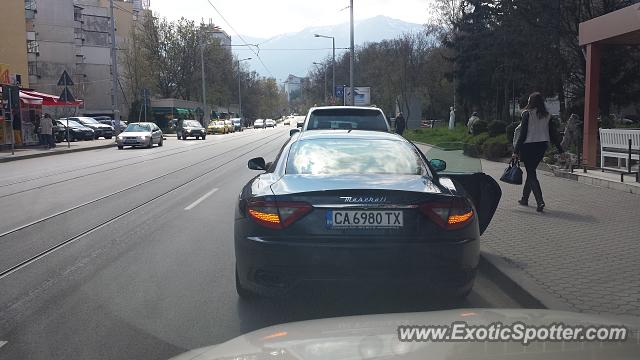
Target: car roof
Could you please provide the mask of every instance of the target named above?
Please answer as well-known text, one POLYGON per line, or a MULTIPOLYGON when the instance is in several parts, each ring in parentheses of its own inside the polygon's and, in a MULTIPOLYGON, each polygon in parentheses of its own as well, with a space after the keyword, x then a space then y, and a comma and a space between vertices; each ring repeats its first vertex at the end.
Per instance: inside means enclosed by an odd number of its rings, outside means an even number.
POLYGON ((391 140, 409 142, 404 138, 397 134, 387 132, 366 130, 350 130, 336 129, 334 130, 316 130, 299 132, 298 140, 324 139, 325 138, 345 138, 343 139, 353 138, 375 140, 391 140))
POLYGON ((379 108, 374 106, 323 106, 321 107, 314 107, 310 108, 309 113, 310 113, 316 110, 341 109, 345 109, 362 110, 376 110, 381 112, 383 111, 379 108))

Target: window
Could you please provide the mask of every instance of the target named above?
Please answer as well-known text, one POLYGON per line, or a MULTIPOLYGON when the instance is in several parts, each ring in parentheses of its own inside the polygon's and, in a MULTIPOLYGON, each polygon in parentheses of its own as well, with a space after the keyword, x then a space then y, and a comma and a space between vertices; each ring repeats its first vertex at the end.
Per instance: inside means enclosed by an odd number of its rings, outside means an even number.
POLYGON ((369 109, 349 109, 342 108, 338 109, 322 109, 313 111, 310 115, 307 130, 324 129, 354 129, 380 131, 388 131, 388 126, 383 114, 379 110, 369 109))
POLYGON ((74 20, 77 21, 82 21, 82 8, 77 6, 74 6, 74 20))
POLYGON ((38 54, 39 52, 39 45, 37 41, 38 40, 27 40, 27 52, 29 53, 33 53, 38 54))
POLYGON ((286 173, 291 174, 322 175, 361 174, 386 174, 409 175, 420 175, 424 173, 423 164, 420 158, 410 144, 401 141, 347 138, 332 139, 328 138, 302 140, 292 145, 287 164, 286 173))
POLYGON ((37 62, 33 61, 29 61, 28 64, 28 74, 31 75, 38 75, 38 71, 37 62))
POLYGON ((34 0, 25 0, 25 10, 32 11, 36 11, 37 9, 36 5, 36 1, 34 0))

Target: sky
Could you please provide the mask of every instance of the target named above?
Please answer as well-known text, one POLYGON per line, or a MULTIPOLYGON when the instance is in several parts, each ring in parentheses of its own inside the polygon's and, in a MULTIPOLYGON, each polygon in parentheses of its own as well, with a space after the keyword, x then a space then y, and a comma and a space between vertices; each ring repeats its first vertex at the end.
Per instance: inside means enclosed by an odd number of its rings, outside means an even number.
MULTIPOLYGON (((296 32, 308 27, 338 24, 349 21, 349 9, 343 9, 349 6, 349 0, 150 0, 151 9, 162 17, 174 20, 184 17, 188 19, 199 21, 203 19, 208 23, 210 18, 213 23, 222 27, 230 36, 235 37, 234 29, 241 35, 245 35, 261 38, 268 38, 285 33, 296 32), (209 1, 216 7, 233 28, 225 22, 209 3, 209 1)), ((431 0, 354 0, 354 18, 358 20, 370 18, 379 15, 383 15, 408 22, 421 24, 426 22, 429 15, 431 0)))

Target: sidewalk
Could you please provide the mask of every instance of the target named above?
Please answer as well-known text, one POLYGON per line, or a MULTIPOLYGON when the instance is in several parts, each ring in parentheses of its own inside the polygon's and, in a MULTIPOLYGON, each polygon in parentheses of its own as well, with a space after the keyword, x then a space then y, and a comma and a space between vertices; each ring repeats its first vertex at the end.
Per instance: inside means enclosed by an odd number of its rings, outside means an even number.
MULTIPOLYGON (((546 206, 544 214, 537 213, 534 206, 524 207, 516 204, 521 195, 522 187, 499 182, 503 192, 502 198, 491 224, 482 237, 483 261, 488 262, 546 307, 592 313, 609 313, 640 316, 640 273, 638 266, 640 255, 640 195, 603 187, 598 187, 555 176, 551 173, 538 171, 538 175, 544 192, 546 206)), ((482 160, 483 171, 498 180, 505 168, 504 163, 482 160)), ((417 145, 425 150, 429 147, 417 145)), ((535 203, 532 195, 530 203, 535 203)))
POLYGON ((15 151, 15 155, 11 155, 11 149, 4 148, 0 153, 0 163, 5 162, 24 159, 40 157, 44 156, 55 155, 73 152, 84 151, 113 147, 115 143, 114 139, 101 139, 99 140, 70 142, 71 147, 69 149, 66 142, 58 143, 56 144, 56 148, 47 150, 40 146, 32 146, 16 148, 15 151))

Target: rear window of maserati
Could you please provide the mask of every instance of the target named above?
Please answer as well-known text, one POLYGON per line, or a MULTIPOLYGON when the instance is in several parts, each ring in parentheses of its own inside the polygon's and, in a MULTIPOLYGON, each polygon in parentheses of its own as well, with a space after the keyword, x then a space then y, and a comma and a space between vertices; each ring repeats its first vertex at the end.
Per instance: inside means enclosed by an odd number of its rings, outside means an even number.
POLYGON ((410 175, 420 175, 424 173, 425 169, 421 160, 409 144, 401 141, 347 138, 349 139, 313 139, 299 141, 292 145, 287 162, 286 174, 326 175, 349 174, 387 174, 410 175))

